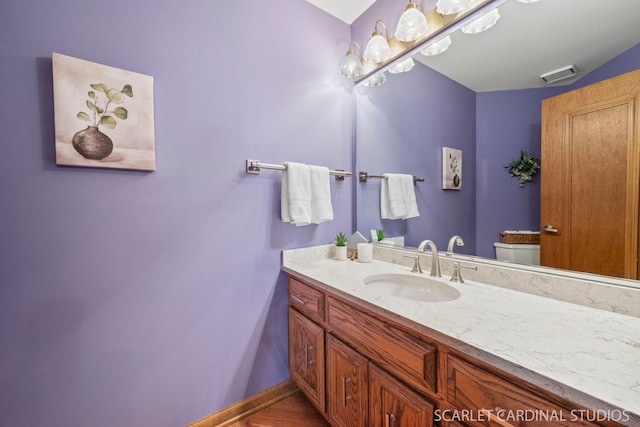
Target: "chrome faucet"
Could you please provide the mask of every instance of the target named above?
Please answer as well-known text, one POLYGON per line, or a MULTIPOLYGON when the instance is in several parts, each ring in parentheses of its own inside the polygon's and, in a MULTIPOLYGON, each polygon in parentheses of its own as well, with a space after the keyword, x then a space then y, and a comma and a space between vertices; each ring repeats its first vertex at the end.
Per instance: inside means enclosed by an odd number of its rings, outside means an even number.
POLYGON ((431 252, 432 264, 430 276, 435 277, 441 277, 440 266, 439 262, 438 253, 435 243, 431 240, 423 240, 418 247, 418 252, 425 252, 425 246, 428 245, 431 252))
POLYGON ((464 246, 464 242, 460 236, 456 235, 454 235, 449 241, 447 251, 447 256, 450 256, 453 252, 454 248, 454 244, 457 246, 464 246))

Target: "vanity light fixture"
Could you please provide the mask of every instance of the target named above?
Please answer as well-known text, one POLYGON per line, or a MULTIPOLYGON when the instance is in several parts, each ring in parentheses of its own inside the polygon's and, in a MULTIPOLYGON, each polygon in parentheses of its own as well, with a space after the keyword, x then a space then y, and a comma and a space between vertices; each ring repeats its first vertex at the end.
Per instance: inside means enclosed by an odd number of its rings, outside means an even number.
POLYGON ((410 0, 400 18, 395 33, 396 39, 403 42, 412 42, 421 38, 427 34, 428 27, 425 14, 421 10, 421 8, 410 0))
POLYGON ((390 58, 392 53, 388 41, 388 31, 386 25, 382 20, 377 20, 374 27, 374 31, 366 46, 364 53, 364 60, 370 63, 377 64, 381 63, 390 58), (385 37, 377 28, 379 23, 384 27, 385 33, 385 37))
POLYGON ((341 76, 348 78, 355 78, 363 74, 363 66, 360 57, 361 48, 357 41, 351 41, 349 48, 342 61, 340 67, 340 72, 341 76), (353 47, 357 48, 357 52, 351 48, 353 47))
POLYGON ((450 36, 447 36, 433 43, 432 43, 425 48, 420 51, 421 54, 427 56, 435 56, 440 54, 446 51, 451 45, 452 41, 450 36))
POLYGON ((439 14, 444 15, 449 15, 458 13, 464 11, 468 6, 468 0, 438 0, 436 4, 436 10, 439 14))
POLYGON ((463 33, 468 34, 475 34, 486 31, 495 25, 500 18, 500 14, 497 8, 495 8, 466 25, 461 29, 463 33))
POLYGON ((412 57, 410 57, 389 68, 389 72, 393 74, 396 74, 410 71, 413 67, 414 67, 415 63, 412 57))
POLYGON ((371 77, 365 81, 364 85, 368 87, 375 87, 380 86, 386 82, 386 76, 384 72, 378 72, 371 77))

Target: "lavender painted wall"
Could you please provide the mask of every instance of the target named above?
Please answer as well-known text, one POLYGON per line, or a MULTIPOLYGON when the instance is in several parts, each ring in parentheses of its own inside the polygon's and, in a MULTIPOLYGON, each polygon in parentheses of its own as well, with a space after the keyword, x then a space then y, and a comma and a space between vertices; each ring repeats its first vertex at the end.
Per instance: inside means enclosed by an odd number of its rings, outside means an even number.
POLYGON ((539 178, 521 188, 518 186, 517 179, 510 176, 503 167, 523 149, 536 156, 540 156, 541 100, 640 68, 640 45, 637 45, 605 64, 571 85, 550 88, 480 93, 477 94, 477 199, 476 203, 477 221, 477 255, 485 257, 495 258, 494 242, 499 241, 500 231, 516 229, 539 230, 540 200, 539 178))
POLYGON ((406 173, 425 178, 424 182, 418 183, 415 187, 420 217, 403 220, 380 220, 380 179, 372 179, 365 183, 359 183, 357 190, 357 226, 359 231, 368 236, 371 229, 383 229, 388 236, 405 236, 405 244, 414 247, 427 238, 433 240, 439 248, 444 249, 453 233, 461 235, 466 245, 457 252, 473 254, 475 247, 475 109, 475 93, 461 85, 421 64, 417 63, 411 72, 401 75, 389 75, 386 84, 373 88, 360 87, 356 89, 357 107, 356 121, 357 143, 357 169, 374 174, 391 173, 406 173), (463 150, 462 190, 442 190, 442 146, 463 150))
POLYGON ((0 193, 3 199, 0 223, 0 426, 182 426, 288 378, 286 311, 286 277, 279 271, 281 249, 329 243, 336 232, 352 230, 352 181, 331 184, 336 219, 320 226, 297 227, 279 222, 279 172, 267 170, 257 177, 244 174, 244 160, 251 157, 269 163, 296 161, 352 169, 353 108, 351 89, 336 73, 336 62, 349 42, 349 27, 304 1, 292 0, 244 3, 195 0, 187 2, 153 2, 114 0, 107 3, 78 1, 12 0, 0 2, 0 147, 0 193), (116 170, 59 167, 55 166, 51 58, 53 51, 154 76, 157 171, 150 173, 116 170))

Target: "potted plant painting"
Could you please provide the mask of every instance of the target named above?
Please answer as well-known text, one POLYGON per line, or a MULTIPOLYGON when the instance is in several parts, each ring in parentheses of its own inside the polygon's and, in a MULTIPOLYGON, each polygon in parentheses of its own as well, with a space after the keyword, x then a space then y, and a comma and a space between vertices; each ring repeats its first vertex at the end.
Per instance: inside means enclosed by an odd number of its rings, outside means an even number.
POLYGON ((113 152, 113 142, 110 137, 99 130, 101 126, 113 130, 117 124, 116 119, 126 120, 128 116, 128 110, 121 106, 114 106, 125 103, 125 97, 133 97, 132 85, 127 84, 120 90, 109 88, 103 83, 89 85, 94 89, 87 92, 88 98, 86 102, 89 112, 82 111, 77 114, 76 118, 90 123, 87 128, 76 133, 72 139, 72 145, 84 158, 95 160, 103 160, 113 152))
POLYGON ((524 187, 524 183, 532 181, 535 174, 540 168, 540 160, 526 154, 524 150, 521 150, 519 158, 514 160, 503 168, 507 169, 511 176, 518 178, 519 184, 520 187, 524 187))
POLYGON ((347 237, 340 231, 335 238, 335 260, 343 261, 347 259, 347 237))

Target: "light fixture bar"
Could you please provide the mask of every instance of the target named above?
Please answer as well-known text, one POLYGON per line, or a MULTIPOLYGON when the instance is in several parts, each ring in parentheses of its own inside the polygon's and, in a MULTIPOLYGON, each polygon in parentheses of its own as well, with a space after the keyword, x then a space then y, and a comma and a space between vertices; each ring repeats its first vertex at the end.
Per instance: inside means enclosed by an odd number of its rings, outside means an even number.
MULTIPOLYGON (((451 34, 463 26, 469 23, 479 16, 505 3, 510 0, 485 0, 472 8, 456 15, 451 15, 449 20, 447 16, 443 17, 442 23, 439 27, 431 29, 429 34, 419 41, 415 42, 403 51, 388 59, 369 71, 354 79, 355 86, 358 86, 375 74, 388 71, 398 60, 405 60, 422 50, 427 43, 433 39, 441 35, 451 34)), ((434 8, 427 13, 439 15, 434 8)))

